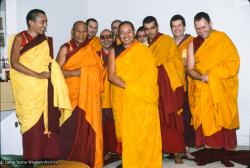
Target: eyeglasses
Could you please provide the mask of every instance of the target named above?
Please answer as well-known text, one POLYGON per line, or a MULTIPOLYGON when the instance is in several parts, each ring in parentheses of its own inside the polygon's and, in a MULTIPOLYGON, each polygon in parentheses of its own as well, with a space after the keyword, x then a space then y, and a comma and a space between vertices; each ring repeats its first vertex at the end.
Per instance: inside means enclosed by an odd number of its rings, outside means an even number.
POLYGON ((102 40, 106 39, 110 39, 114 37, 111 35, 101 35, 100 38, 102 40))

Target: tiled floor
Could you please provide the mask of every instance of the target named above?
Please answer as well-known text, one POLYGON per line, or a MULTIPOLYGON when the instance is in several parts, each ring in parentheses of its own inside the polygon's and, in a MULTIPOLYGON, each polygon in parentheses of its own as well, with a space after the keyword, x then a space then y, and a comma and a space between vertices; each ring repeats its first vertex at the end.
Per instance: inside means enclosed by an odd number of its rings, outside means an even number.
MULTIPOLYGON (((163 160, 163 164, 162 168, 222 168, 225 166, 223 165, 219 162, 211 163, 213 164, 208 164, 204 166, 197 166, 195 162, 187 160, 186 161, 185 159, 183 164, 175 164, 173 160, 165 159, 163 160)), ((114 168, 120 164, 121 162, 122 161, 118 161, 113 163, 112 163, 108 165, 104 166, 104 168, 114 168)), ((233 167, 238 168, 247 168, 245 167, 247 166, 243 165, 233 162, 236 165, 233 167)))

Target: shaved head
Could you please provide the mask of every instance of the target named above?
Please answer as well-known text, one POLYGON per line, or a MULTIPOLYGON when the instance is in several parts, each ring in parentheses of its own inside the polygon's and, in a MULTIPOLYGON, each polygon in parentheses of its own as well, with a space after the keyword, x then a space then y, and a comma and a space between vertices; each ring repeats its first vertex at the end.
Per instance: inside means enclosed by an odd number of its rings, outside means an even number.
POLYGON ((87 28, 87 24, 83 21, 77 21, 73 24, 72 31, 75 31, 78 26, 81 25, 85 25, 83 26, 87 28))
POLYGON ((112 34, 112 31, 108 29, 104 29, 100 34, 100 36, 104 34, 106 32, 112 34))

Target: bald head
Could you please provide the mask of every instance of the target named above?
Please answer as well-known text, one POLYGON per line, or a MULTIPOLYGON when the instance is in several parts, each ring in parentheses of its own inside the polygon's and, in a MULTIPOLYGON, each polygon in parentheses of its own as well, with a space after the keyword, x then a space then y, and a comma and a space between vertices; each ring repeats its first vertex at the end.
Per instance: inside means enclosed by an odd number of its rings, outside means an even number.
POLYGON ((83 43, 87 38, 88 33, 87 28, 87 26, 85 22, 81 21, 78 21, 74 23, 72 30, 72 37, 74 41, 78 44, 83 43))
POLYGON ((112 31, 108 29, 104 29, 100 34, 101 37, 103 34, 112 34, 112 31))
POLYGON ((73 24, 72 31, 75 31, 78 26, 81 26, 86 27, 87 30, 87 24, 83 21, 77 21, 73 24))

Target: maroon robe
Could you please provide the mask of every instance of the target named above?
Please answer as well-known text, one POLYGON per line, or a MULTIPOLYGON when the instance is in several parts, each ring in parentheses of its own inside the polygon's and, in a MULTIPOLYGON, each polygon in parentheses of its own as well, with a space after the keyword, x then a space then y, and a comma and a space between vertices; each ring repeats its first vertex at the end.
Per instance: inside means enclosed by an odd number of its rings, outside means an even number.
MULTIPOLYGON (((159 65, 158 68, 158 75, 159 97, 159 103, 158 108, 159 106, 160 121, 162 141, 162 151, 165 153, 180 153, 185 151, 184 133, 183 118, 183 114, 177 115, 177 111, 183 107, 184 99, 184 90, 183 86, 179 87, 174 91, 172 89, 168 75, 163 65, 159 65)), ((158 33, 154 38, 149 44, 149 46, 152 45, 160 37, 164 34, 158 33)))

